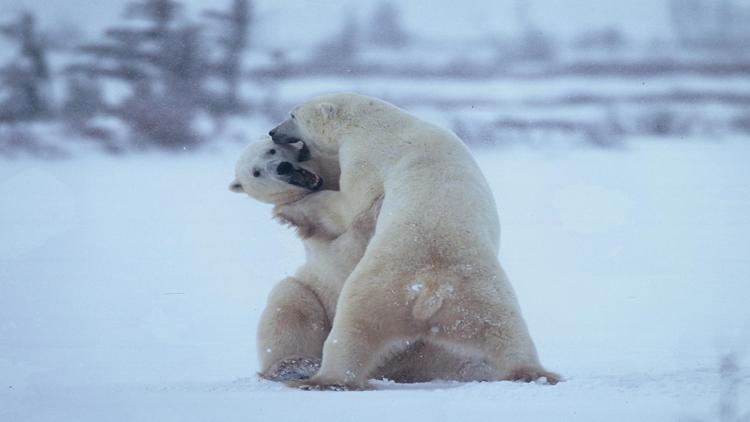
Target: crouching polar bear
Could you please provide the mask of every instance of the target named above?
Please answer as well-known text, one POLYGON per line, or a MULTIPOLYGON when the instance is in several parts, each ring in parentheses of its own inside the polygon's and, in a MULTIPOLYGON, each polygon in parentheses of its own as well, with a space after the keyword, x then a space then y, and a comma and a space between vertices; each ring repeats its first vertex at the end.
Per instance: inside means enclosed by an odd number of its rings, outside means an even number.
POLYGON ((476 163, 463 143, 453 133, 422 121, 385 101, 354 94, 337 94, 320 97, 295 108, 289 118, 269 133, 277 144, 303 143, 314 159, 324 163, 339 162, 339 191, 322 191, 310 194, 299 200, 295 209, 342 217, 341 226, 348 227, 379 198, 383 198, 374 233, 362 258, 344 284, 339 297, 331 330, 324 343, 321 367, 314 377, 296 384, 303 388, 361 389, 366 387, 368 378, 384 360, 416 341, 439 345, 459 354, 485 360, 493 369, 490 380, 532 380, 544 377, 550 383, 557 383, 559 376, 544 369, 540 363, 513 290, 498 260, 500 228, 493 196, 476 163))
MULTIPOLYGON (((273 213, 276 219, 295 228, 303 241, 306 253, 306 261, 293 276, 281 280, 271 292, 259 323, 257 341, 261 377, 276 381, 289 381, 308 378, 316 373, 320 365, 324 341, 328 335, 336 312, 337 301, 345 280, 362 257, 373 232, 383 197, 377 198, 356 217, 348 228, 343 225, 343 216, 312 208, 299 199, 321 189, 337 189, 339 173, 338 161, 309 160, 309 152, 300 145, 274 145, 269 136, 249 145, 238 160, 235 171, 235 179, 230 185, 230 191, 247 194, 257 200, 275 205, 273 213)), ((438 379, 465 381, 490 379, 491 369, 481 360, 453 353, 438 346, 417 341, 383 363, 371 376, 402 382, 417 382, 438 379)))

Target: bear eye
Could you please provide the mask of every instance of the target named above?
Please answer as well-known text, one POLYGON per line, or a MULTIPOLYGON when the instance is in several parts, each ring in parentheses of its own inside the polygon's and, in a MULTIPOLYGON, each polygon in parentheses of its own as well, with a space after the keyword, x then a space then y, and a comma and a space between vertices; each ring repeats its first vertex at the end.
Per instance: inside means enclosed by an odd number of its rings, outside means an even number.
POLYGON ((254 177, 258 177, 260 176, 260 172, 259 170, 255 170, 254 172, 253 170, 253 175, 254 177))
POLYGON ((275 149, 271 149, 270 151, 269 149, 269 153, 270 155, 274 155, 276 154, 276 150, 275 149))
POLYGON ((295 117, 294 113, 291 113, 291 117, 292 119, 296 119, 296 115, 295 117))

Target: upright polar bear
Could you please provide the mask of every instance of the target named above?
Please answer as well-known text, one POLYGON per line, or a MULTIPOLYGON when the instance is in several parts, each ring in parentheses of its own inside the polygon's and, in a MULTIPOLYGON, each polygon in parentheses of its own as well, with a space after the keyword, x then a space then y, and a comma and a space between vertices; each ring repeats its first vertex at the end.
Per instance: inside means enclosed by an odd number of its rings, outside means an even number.
MULTIPOLYGON (((259 201, 273 204, 275 218, 296 228, 305 246, 306 262, 296 270, 295 274, 280 281, 271 292, 259 323, 257 339, 258 353, 261 366, 260 375, 273 381, 289 381, 307 378, 315 374, 320 364, 324 341, 328 334, 334 318, 339 295, 345 281, 363 255, 373 232, 380 205, 379 200, 355 219, 350 227, 341 226, 341 216, 310 208, 299 199, 320 189, 338 189, 339 168, 337 162, 324 167, 319 160, 309 160, 308 151, 291 145, 274 145, 269 136, 249 145, 242 154, 236 165, 235 178, 229 187, 232 191, 246 194, 259 201)), ((405 350, 384 363, 372 376, 403 382, 416 382, 437 379, 466 381, 487 379, 491 372, 487 365, 479 360, 455 354, 434 345, 416 342, 405 350)))
POLYGON ((550 383, 556 383, 560 377, 541 366, 512 288, 497 259, 499 247, 499 222, 492 194, 478 167, 462 142, 450 132, 419 120, 394 106, 377 99, 353 94, 337 94, 317 98, 294 109, 288 119, 269 133, 277 144, 304 142, 310 149, 314 160, 337 162, 340 166, 340 191, 324 191, 311 194, 299 201, 299 208, 343 216, 343 225, 348 225, 378 198, 384 197, 374 234, 362 259, 346 281, 340 294, 332 329, 324 344, 321 368, 314 377, 299 385, 304 388, 366 388, 368 378, 384 359, 418 340, 443 346, 462 354, 484 359, 492 366, 494 380, 533 380, 545 376, 550 383))

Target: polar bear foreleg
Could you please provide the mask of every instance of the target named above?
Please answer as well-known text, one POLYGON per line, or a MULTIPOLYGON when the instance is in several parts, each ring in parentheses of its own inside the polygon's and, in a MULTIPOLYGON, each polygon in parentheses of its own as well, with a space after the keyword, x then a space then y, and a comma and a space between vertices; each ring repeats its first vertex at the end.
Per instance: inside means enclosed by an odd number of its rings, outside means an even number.
POLYGON ((343 201, 343 195, 337 191, 322 191, 309 194, 297 201, 287 204, 275 206, 273 213, 275 218, 283 223, 296 227, 301 237, 306 238, 314 237, 331 240, 339 236, 345 232, 351 223, 343 217, 348 212, 343 201))
POLYGON ((331 389, 335 390, 366 389, 368 379, 384 361, 414 344, 418 339, 418 332, 413 323, 409 308, 388 286, 395 285, 390 278, 377 271, 356 271, 350 277, 339 298, 336 314, 331 331, 324 344, 321 370, 311 379, 291 385, 305 389, 331 389))

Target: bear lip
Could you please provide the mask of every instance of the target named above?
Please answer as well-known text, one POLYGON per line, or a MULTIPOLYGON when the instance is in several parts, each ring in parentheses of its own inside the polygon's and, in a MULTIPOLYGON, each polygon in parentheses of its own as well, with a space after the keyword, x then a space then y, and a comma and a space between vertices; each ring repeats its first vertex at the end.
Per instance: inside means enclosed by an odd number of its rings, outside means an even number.
POLYGON ((299 138, 294 136, 290 136, 282 133, 275 133, 272 135, 270 135, 272 140, 275 144, 288 144, 293 143, 302 142, 302 139, 299 138))
POLYGON ((287 183, 304 188, 315 191, 321 187, 323 183, 323 179, 318 175, 303 168, 299 167, 295 167, 287 183))

